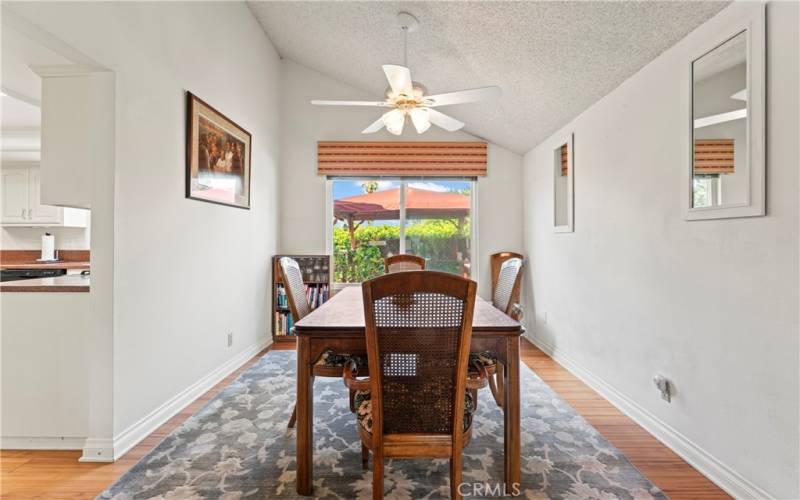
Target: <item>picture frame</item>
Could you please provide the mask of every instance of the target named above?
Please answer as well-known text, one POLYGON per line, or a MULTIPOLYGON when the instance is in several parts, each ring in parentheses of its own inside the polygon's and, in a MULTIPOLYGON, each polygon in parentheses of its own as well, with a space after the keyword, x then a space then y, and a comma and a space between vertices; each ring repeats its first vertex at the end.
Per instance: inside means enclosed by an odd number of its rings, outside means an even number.
POLYGON ((186 166, 186 198, 246 209, 250 209, 251 153, 252 145, 252 138, 249 132, 197 96, 187 91, 186 166))

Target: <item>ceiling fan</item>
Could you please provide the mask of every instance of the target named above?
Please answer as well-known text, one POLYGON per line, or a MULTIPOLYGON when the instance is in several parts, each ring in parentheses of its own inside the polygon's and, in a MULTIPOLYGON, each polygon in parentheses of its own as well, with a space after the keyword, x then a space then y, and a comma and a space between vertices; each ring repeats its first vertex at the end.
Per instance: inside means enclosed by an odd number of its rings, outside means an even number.
POLYGON ((437 107, 481 101, 499 97, 502 92, 500 87, 492 86, 426 96, 427 90, 422 84, 413 81, 407 63, 407 35, 418 28, 419 22, 413 15, 401 11, 398 16, 404 36, 404 66, 387 64, 382 66, 389 84, 384 100, 372 101, 312 100, 313 105, 344 106, 369 106, 391 108, 361 132, 365 134, 378 132, 385 126, 388 131, 395 135, 401 135, 406 122, 409 118, 417 132, 421 134, 428 130, 432 124, 451 132, 461 129, 466 124, 433 108, 437 107))

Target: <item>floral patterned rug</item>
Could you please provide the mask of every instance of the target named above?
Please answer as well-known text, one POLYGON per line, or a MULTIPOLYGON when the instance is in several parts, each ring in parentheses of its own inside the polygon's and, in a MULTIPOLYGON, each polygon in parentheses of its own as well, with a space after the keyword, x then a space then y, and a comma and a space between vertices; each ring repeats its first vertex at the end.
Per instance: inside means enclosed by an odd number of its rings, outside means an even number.
MULTIPOLYGON (((294 351, 271 351, 157 446, 97 498, 118 500, 149 499, 165 500, 298 498, 295 488, 295 434, 286 427, 293 408, 296 358, 294 351)), ((522 368, 522 482, 519 496, 530 499, 663 499, 668 498, 535 374, 523 364, 522 368)), ((346 499, 371 498, 371 471, 362 471, 355 416, 349 411, 348 394, 340 379, 319 378, 315 379, 315 422, 314 491, 317 498, 346 499)), ((487 388, 479 393, 479 402, 473 425, 473 438, 464 452, 462 495, 471 498, 502 497, 503 465, 502 417, 487 388)), ((385 474, 386 499, 420 499, 449 498, 448 460, 389 460, 385 474)))

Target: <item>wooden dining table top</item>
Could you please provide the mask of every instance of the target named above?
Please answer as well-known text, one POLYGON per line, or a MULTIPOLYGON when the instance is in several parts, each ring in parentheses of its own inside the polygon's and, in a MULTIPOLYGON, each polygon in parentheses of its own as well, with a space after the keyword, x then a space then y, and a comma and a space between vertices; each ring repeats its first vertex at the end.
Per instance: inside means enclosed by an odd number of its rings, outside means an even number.
MULTIPOLYGON (((365 321, 361 286, 350 286, 344 288, 330 298, 327 302, 299 321, 294 326, 297 336, 312 331, 316 333, 329 330, 332 332, 343 331, 365 330, 365 321)), ((489 302, 476 296, 473 320, 473 333, 478 335, 482 332, 504 333, 518 335, 521 331, 521 324, 514 320, 496 308, 489 302)))

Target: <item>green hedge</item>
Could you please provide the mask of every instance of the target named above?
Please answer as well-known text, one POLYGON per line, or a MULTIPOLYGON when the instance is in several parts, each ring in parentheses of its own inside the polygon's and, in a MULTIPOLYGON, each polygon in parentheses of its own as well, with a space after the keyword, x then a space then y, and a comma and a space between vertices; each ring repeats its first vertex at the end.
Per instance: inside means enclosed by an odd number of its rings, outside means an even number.
MULTIPOLYGON (((334 227, 334 265, 336 282, 360 282, 383 274, 383 260, 386 255, 399 253, 399 226, 387 225, 376 225, 365 222, 355 231, 357 249, 352 253, 348 229, 341 227, 334 227), (386 245, 375 245, 374 242, 384 242, 386 245)), ((470 230, 468 221, 460 228, 455 220, 424 220, 413 222, 406 227, 407 252, 424 256, 428 261, 428 268, 450 272, 459 273, 461 265, 457 260, 457 251, 465 252, 468 247, 470 230)))

